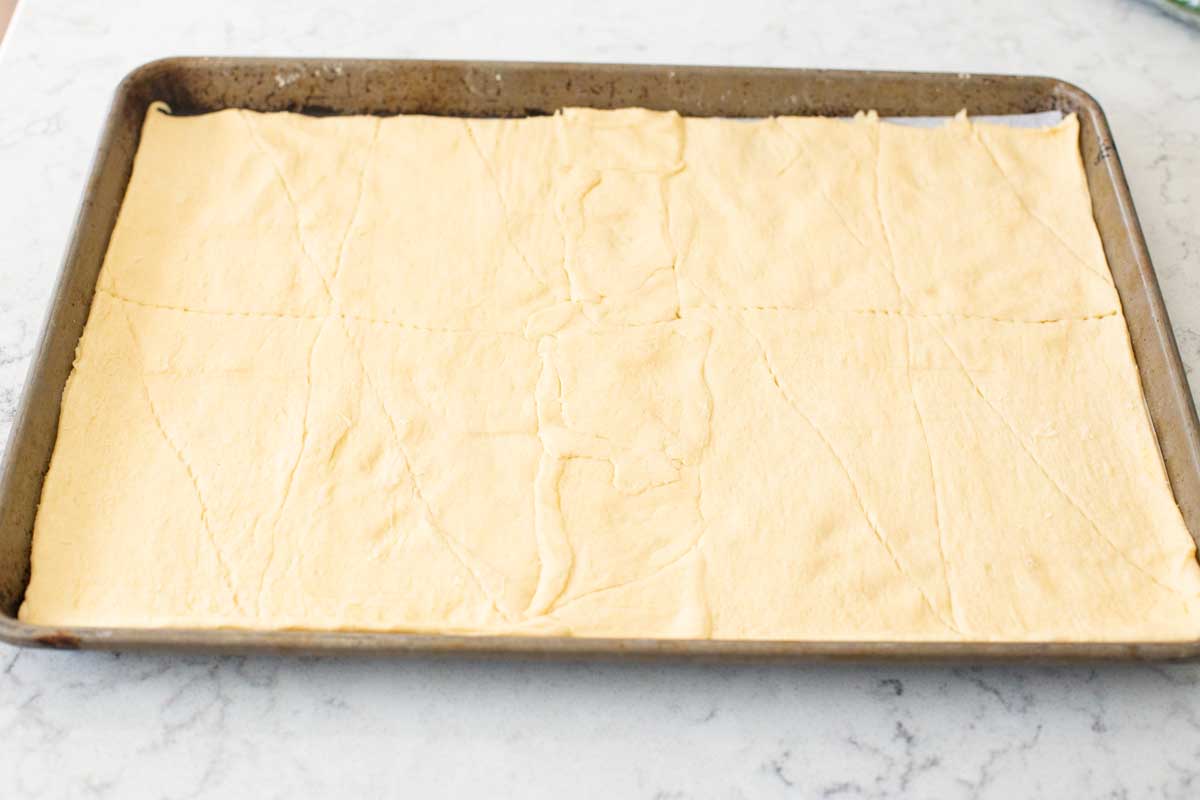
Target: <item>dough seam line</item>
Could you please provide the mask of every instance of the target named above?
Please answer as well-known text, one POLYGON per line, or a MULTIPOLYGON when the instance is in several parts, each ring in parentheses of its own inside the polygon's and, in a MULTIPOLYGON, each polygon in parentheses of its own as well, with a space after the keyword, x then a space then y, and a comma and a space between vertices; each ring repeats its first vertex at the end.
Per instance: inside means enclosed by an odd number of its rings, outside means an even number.
MULTIPOLYGON (((1042 325, 1089 322, 1107 319, 1120 315, 1119 308, 1084 316, 1037 319, 1023 319, 944 312, 914 313, 882 308, 848 309, 813 306, 764 305, 738 305, 706 303, 681 305, 681 312, 705 310, 713 310, 734 314, 745 311, 782 312, 883 316, 917 320, 933 320, 944 319, 974 321, 1021 325, 1042 325)), ((326 315, 311 315, 275 312, 204 309, 147 302, 127 296, 106 287, 97 287, 96 293, 103 294, 121 302, 153 310, 199 315, 259 319, 271 319, 320 322, 330 316, 366 324, 392 326, 409 329, 415 332, 528 338, 521 332, 472 328, 446 328, 430 327, 393 319, 369 317, 345 313, 326 315)), ((639 323, 623 324, 607 323, 605 327, 620 328, 646 327, 672 323, 674 319, 639 323)), ((582 301, 560 301, 578 304, 582 301)))

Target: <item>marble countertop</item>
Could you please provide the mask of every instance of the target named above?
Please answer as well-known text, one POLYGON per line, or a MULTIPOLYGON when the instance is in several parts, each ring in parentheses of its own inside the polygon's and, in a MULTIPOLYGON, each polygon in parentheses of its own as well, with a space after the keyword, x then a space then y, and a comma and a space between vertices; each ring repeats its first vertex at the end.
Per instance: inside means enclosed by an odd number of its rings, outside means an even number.
MULTIPOLYGON (((172 657, 21 651, 0 645, 0 795, 7 797, 142 797, 466 795, 621 797, 1193 797, 1200 791, 1200 666, 999 667, 629 665, 172 657)), ((0 437, 7 435, 111 92, 122 75, 141 62, 167 55, 206 54, 620 61, 1030 73, 1054 75, 1082 85, 1107 109, 1189 372, 1200 385, 1200 85, 1200 34, 1133 0, 1009 0, 1003 3, 862 2, 812 5, 756 0, 709 6, 694 2, 457 2, 426 3, 210 0, 196 4, 22 0, 0 58, 0 437)))

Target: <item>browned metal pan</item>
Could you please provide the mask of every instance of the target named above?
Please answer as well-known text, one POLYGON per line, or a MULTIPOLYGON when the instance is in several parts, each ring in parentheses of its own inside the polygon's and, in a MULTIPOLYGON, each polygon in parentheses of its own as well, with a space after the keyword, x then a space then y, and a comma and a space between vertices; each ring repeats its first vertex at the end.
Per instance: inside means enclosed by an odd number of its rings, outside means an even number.
POLYGON ((99 270, 129 178, 144 113, 152 100, 165 100, 176 113, 200 113, 231 107, 316 114, 428 114, 490 117, 546 114, 568 105, 604 108, 639 106, 699 116, 846 115, 871 108, 886 116, 944 116, 965 108, 972 115, 1002 115, 1057 110, 1079 114, 1082 149, 1097 225, 1125 312, 1145 396, 1172 487, 1192 536, 1200 532, 1200 427, 1140 227, 1103 112, 1095 100, 1076 86, 1044 77, 666 66, 404 61, 176 58, 147 63, 130 74, 117 90, 0 474, 0 640, 20 645, 68 648, 243 652, 639 657, 930 660, 1182 659, 1200 657, 1200 643, 927 643, 868 641, 737 641, 435 636, 388 633, 211 631, 207 630, 47 628, 20 623, 15 616, 29 577, 31 532, 43 482, 55 441, 61 396, 89 310, 99 270))

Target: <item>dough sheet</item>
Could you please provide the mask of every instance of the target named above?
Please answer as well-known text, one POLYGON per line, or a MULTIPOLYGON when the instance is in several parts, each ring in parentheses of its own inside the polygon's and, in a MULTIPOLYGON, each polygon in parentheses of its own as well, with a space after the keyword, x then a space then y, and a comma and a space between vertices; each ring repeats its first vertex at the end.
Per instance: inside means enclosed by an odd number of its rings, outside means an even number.
POLYGON ((232 110, 181 118, 152 106, 63 401, 58 438, 36 521, 31 580, 20 618, 45 625, 404 631, 749 639, 1044 641, 1183 640, 1200 635, 1200 567, 1165 474, 1144 405, 1120 305, 1093 220, 1073 115, 1050 128, 1020 129, 957 118, 937 128, 899 127, 863 113, 852 120, 777 118, 743 122, 637 110, 567 109, 554 116, 509 120, 410 116, 322 118, 232 110))

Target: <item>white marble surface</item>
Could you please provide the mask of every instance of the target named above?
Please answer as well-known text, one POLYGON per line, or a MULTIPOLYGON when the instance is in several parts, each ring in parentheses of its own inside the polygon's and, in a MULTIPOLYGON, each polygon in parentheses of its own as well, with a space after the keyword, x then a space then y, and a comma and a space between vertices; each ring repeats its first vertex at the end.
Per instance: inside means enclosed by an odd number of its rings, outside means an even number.
MULTIPOLYGON (((1200 795, 1200 667, 1010 668, 525 664, 151 657, 24 651, 0 646, 0 797, 416 796, 632 797, 1194 797, 1200 795)), ((24 0, 0 55, 0 435, 7 432, 110 93, 122 75, 141 61, 174 54, 246 54, 668 62, 1043 73, 1075 81, 1094 93, 1109 113, 1189 371, 1200 367, 1200 33, 1133 1, 1083 0, 936 4, 918 1, 803 4, 746 0, 728 4, 617 2, 389 3, 207 0, 203 3, 24 0)))

